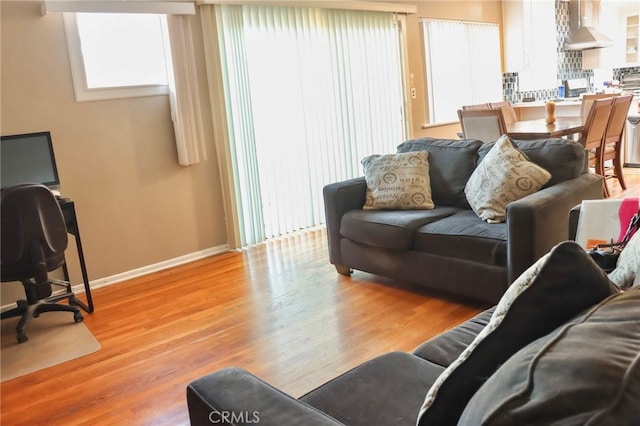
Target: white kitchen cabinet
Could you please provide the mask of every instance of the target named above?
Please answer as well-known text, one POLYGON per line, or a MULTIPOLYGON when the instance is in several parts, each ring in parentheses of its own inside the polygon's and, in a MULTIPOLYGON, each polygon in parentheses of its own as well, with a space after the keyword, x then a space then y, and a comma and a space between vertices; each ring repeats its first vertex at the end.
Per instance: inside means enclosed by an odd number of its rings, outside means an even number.
POLYGON ((503 39, 505 72, 520 72, 524 67, 524 35, 523 24, 524 18, 523 1, 504 1, 502 4, 503 26, 503 39))
POLYGON ((639 40, 638 25, 638 0, 617 0, 615 1, 607 1, 593 2, 593 16, 591 24, 613 40, 613 46, 608 48, 587 50, 583 51, 583 61, 582 66, 584 70, 600 68, 616 68, 640 65, 640 57, 638 51, 639 40))
POLYGON ((638 14, 630 14, 626 16, 626 28, 625 51, 626 64, 635 64, 640 62, 639 43, 640 45, 639 19, 640 15, 638 14))
POLYGON ((557 86, 557 33, 555 21, 555 2, 551 0, 515 0, 502 2, 503 20, 503 39, 505 72, 519 72, 519 91, 538 90, 552 88, 557 86))

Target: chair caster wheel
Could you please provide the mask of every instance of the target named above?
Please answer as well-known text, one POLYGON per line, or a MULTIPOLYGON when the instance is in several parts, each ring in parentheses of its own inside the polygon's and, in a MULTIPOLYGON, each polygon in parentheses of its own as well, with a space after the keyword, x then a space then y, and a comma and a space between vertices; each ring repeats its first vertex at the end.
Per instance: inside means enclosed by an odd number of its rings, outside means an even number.
POLYGON ((74 313, 74 322, 76 323, 83 322, 84 318, 82 314, 83 313, 78 312, 76 313, 74 313))
POLYGON ((17 339, 18 343, 23 343, 27 341, 28 340, 28 336, 27 336, 26 332, 21 332, 17 334, 17 339))

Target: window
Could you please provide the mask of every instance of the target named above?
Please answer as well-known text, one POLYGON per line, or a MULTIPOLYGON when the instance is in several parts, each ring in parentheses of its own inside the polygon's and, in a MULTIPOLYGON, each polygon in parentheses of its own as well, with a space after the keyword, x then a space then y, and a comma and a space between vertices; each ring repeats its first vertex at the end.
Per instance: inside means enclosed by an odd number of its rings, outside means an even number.
POLYGON ((164 94, 168 93, 167 68, 167 58, 171 56, 165 54, 168 47, 165 15, 149 14, 97 13, 65 13, 64 17, 75 92, 78 101, 164 94))
POLYGON ((423 26, 427 79, 427 96, 430 123, 436 123, 458 121, 457 110, 467 104, 475 104, 502 100, 502 78, 500 60, 500 45, 498 24, 424 19, 423 26))
POLYGON ((324 223, 323 185, 362 175, 361 159, 367 155, 394 152, 397 145, 405 139, 405 123, 400 34, 397 21, 392 13, 296 7, 292 8, 251 5, 216 5, 218 34, 230 154, 233 164, 234 195, 237 202, 239 243, 245 246, 301 229, 324 223))

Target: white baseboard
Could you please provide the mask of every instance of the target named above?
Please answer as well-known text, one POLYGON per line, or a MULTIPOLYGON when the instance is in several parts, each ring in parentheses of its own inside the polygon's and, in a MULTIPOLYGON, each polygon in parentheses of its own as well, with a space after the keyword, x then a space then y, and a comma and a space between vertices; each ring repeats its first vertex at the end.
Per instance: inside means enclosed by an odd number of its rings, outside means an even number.
MULTIPOLYGON (((145 275, 167 269, 217 254, 223 253, 229 251, 229 246, 227 244, 210 248, 153 264, 145 266, 121 273, 98 279, 90 280, 90 286, 92 290, 104 287, 145 275)), ((76 284, 72 286, 74 293, 84 293, 84 284, 76 284)))
MULTIPOLYGON (((90 280, 90 288, 93 290, 111 285, 134 278, 180 265, 214 255, 229 251, 229 245, 225 244, 181 256, 121 273, 98 279, 90 280)), ((73 292, 77 294, 85 293, 84 283, 72 285, 73 292)), ((3 311, 9 308, 15 307, 15 303, 0 307, 0 309, 3 311)))

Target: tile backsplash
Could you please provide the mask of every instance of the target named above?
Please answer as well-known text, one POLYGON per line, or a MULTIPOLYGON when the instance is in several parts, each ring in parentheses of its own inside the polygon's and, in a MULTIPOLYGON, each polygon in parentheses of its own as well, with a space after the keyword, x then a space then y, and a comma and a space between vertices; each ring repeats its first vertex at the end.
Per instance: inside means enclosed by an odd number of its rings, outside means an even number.
MULTIPOLYGON (((593 75, 593 70, 582 70, 582 51, 565 51, 563 47, 569 32, 569 3, 565 1, 556 0, 555 5, 555 14, 557 34, 557 50, 558 60, 557 79, 559 83, 567 79, 587 78, 591 82, 593 75)), ((504 99, 514 103, 519 102, 526 97, 532 97, 538 100, 543 100, 558 98, 558 91, 557 87, 552 89, 545 89, 530 91, 519 91, 518 76, 517 72, 503 73, 502 79, 504 99)), ((621 75, 628 72, 638 72, 640 67, 630 67, 628 68, 617 68, 613 70, 613 78, 619 80, 621 75)))
POLYGON ((637 67, 618 68, 614 68, 613 71, 613 79, 616 80, 621 80, 623 74, 630 73, 636 74, 640 73, 640 66, 635 66, 637 67))

